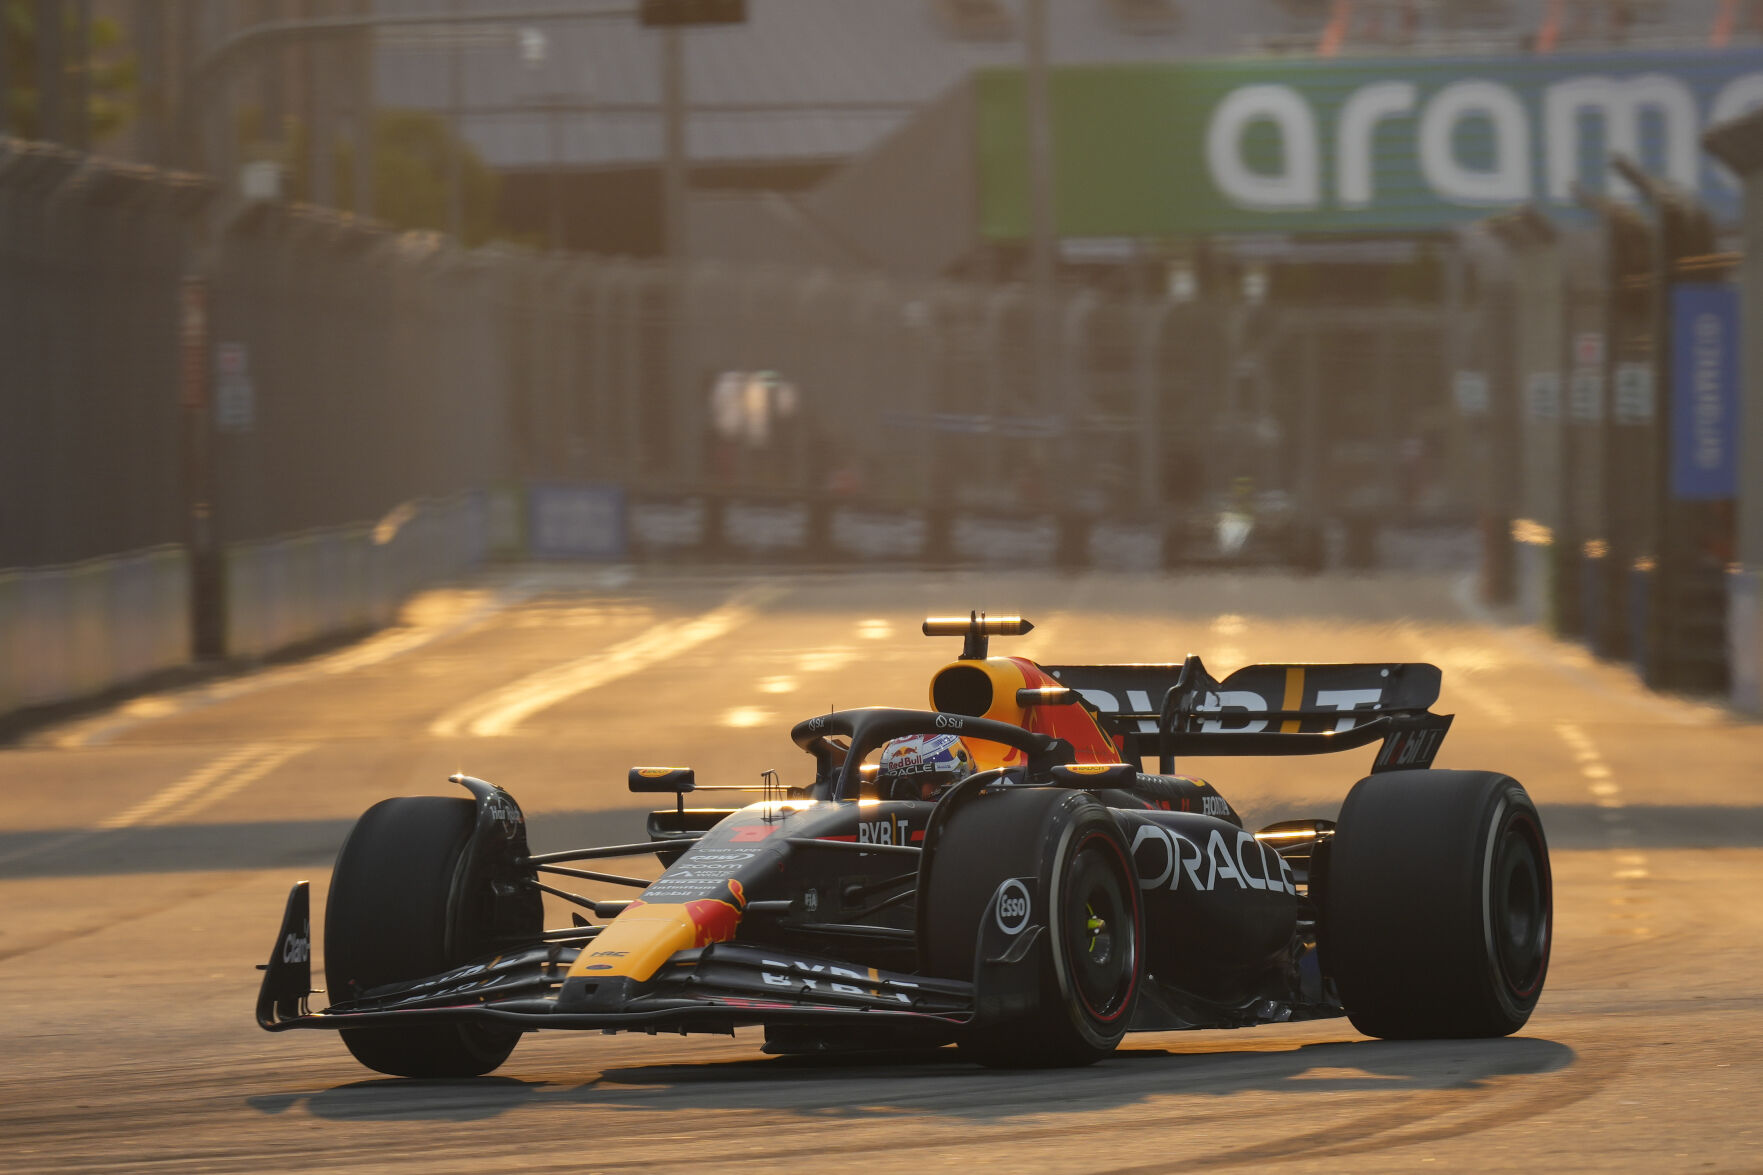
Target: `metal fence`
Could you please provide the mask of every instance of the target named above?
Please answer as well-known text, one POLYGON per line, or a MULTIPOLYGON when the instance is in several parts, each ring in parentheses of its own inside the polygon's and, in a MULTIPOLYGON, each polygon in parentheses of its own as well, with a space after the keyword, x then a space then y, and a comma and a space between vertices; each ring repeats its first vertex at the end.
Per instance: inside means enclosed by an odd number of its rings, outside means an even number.
POLYGON ((221 209, 204 181, 0 142, 0 348, 7 428, 0 435, 0 567, 62 562, 169 541, 228 543, 374 519, 404 500, 523 480, 617 482, 630 488, 830 495, 893 507, 954 506, 1146 520, 1197 507, 1244 479, 1326 516, 1372 500, 1390 516, 1463 514, 1464 495, 1428 501, 1403 477, 1401 451, 1443 400, 1442 311, 1428 307, 1313 310, 1128 298, 1076 287, 1057 297, 1059 378, 1035 380, 1034 305, 1022 286, 900 282, 863 274, 667 265, 496 249, 464 252, 430 235, 398 234, 314 209, 265 204, 221 209))
POLYGON ((36 144, 0 141, 0 527, 0 567, 55 564, 181 540, 177 282, 186 260, 187 216, 206 190, 198 180, 91 163, 71 152, 36 144))
POLYGON ((191 655, 188 558, 180 547, 166 546, 69 565, 0 573, 0 717, 17 708, 49 705, 101 692, 187 663, 191 655))
POLYGON ((440 248, 434 239, 393 234, 313 209, 263 205, 220 216, 209 184, 197 177, 113 164, 46 146, 0 141, 0 567, 56 564, 173 541, 209 546, 379 517, 402 501, 483 486, 511 474, 507 419, 509 338, 493 307, 499 267, 491 260, 440 248))
POLYGON ((1488 525, 1485 561, 1489 598, 1514 600, 1526 618, 1585 645, 1599 656, 1632 662, 1650 686, 1706 692, 1725 692, 1729 680, 1727 570, 1734 554, 1733 489, 1735 459, 1722 438, 1735 434, 1738 329, 1718 325, 1712 344, 1689 333, 1677 306, 1684 294, 1731 306, 1736 255, 1716 251, 1706 228, 1692 241, 1682 224, 1691 206, 1664 202, 1656 209, 1604 206, 1592 227, 1565 228, 1522 213, 1491 225, 1503 248, 1502 265, 1487 265, 1470 342, 1458 351, 1458 370, 1486 377, 1490 396, 1463 425, 1476 433, 1489 475, 1479 494, 1488 525), (1676 454, 1689 428, 1714 445, 1714 475, 1689 469, 1676 454), (1690 378, 1671 361, 1675 351, 1696 346, 1700 365, 1690 378))
POLYGON ((167 648, 250 657, 388 617, 396 600, 425 578, 457 572, 523 515, 532 554, 699 558, 872 558, 1153 567, 1184 561, 1190 522, 1251 498, 1302 522, 1465 520, 1475 504, 1442 413, 1449 314, 1438 306, 1284 307, 1062 288, 1046 319, 1022 285, 900 281, 873 274, 650 263, 495 248, 464 251, 432 234, 405 234, 311 207, 229 201, 203 178, 111 163, 43 145, 0 139, 0 568, 22 568, 0 602, 11 674, 0 707, 63 699, 176 663, 167 648), (151 657, 116 612, 141 593, 96 591, 91 583, 140 579, 135 563, 88 562, 170 544, 189 607, 172 618, 157 591, 151 657), (29 621, 47 607, 63 582, 87 585, 65 623, 29 621), (1057 379, 1036 379, 1038 321, 1055 323, 1057 379), (428 502, 394 551, 368 536, 408 516, 413 502, 428 502))

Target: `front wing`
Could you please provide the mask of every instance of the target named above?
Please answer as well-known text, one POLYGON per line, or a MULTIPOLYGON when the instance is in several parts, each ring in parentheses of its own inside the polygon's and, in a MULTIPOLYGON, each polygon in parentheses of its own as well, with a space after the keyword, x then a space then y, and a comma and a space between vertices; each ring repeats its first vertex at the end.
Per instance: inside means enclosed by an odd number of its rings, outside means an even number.
POLYGON ((308 1010, 311 982, 308 882, 296 883, 260 989, 256 1020, 265 1029, 366 1027, 450 1019, 506 1023, 528 1028, 727 1032, 741 1025, 784 1024, 957 1026, 973 1019, 974 993, 970 982, 903 974, 729 941, 676 953, 651 982, 614 1011, 558 1012, 556 999, 563 977, 582 946, 564 943, 539 944, 423 978, 380 987, 316 1013, 308 1010))

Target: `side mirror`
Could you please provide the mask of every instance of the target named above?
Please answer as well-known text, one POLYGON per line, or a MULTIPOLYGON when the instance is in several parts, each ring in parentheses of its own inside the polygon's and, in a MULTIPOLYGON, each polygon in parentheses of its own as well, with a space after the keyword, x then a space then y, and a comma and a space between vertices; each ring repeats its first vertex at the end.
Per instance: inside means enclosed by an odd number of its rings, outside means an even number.
POLYGON ((1064 686, 1022 687, 1014 693, 1018 707, 1074 705, 1080 703, 1081 697, 1077 691, 1064 686))
POLYGON ((1135 764, 1128 763, 1110 764, 1068 764, 1052 767, 1052 782, 1057 786, 1080 789, 1111 788, 1126 787, 1135 781, 1139 770, 1135 764))
POLYGON ((630 792, 639 794, 652 793, 685 794, 695 790, 695 774, 693 768, 673 767, 632 767, 628 775, 628 787, 630 792))

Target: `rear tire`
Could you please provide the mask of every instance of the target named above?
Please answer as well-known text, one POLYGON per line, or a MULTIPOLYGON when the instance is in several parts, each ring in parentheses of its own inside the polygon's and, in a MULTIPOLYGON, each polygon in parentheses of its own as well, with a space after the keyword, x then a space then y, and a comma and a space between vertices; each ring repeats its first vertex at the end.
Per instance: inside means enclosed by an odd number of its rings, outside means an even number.
POLYGON ((1387 772, 1362 779, 1348 794, 1328 856, 1322 931, 1323 960, 1354 1026, 1366 1035, 1394 1039, 1492 1037, 1508 1035, 1524 1026, 1541 993, 1548 965, 1552 932, 1552 885, 1546 841, 1536 807, 1518 782, 1493 772, 1427 770, 1387 772))
MULTIPOLYGON (((514 905, 514 925, 495 924, 509 919, 509 906, 494 907, 483 879, 469 877, 467 848, 477 819, 473 800, 435 797, 385 799, 363 813, 339 852, 325 908, 325 981, 333 1001, 355 998, 375 986, 434 975, 493 951, 493 935, 540 931, 543 907, 537 894, 514 905)), ((509 1057, 521 1034, 518 1029, 480 1023, 430 1022, 407 1026, 343 1029, 340 1034, 352 1054, 368 1068, 395 1076, 428 1078, 480 1076, 493 1070, 509 1057)))
POLYGON ((1009 878, 1036 877, 1035 902, 1045 928, 1030 957, 1015 965, 1037 968, 1035 996, 1030 1007, 969 1028, 958 1041, 962 1052, 992 1067, 1052 1067, 1090 1064, 1112 1053, 1126 1031, 1142 977, 1143 910, 1136 875, 1116 820, 1105 806, 1086 793, 1052 788, 1020 788, 980 795, 955 812, 939 836, 924 899, 926 969, 931 975, 975 979, 976 949, 993 894, 1009 878))

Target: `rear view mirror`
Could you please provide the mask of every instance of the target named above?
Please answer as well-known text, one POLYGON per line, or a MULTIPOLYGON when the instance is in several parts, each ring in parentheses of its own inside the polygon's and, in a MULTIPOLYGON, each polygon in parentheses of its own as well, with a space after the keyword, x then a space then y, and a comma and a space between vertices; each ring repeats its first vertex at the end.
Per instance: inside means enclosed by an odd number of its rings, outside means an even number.
POLYGON ((683 794, 695 791, 695 774, 693 768, 677 767, 634 767, 629 770, 628 781, 629 791, 633 793, 656 793, 683 794))
POLYGON ((1075 690, 1060 686, 1018 688, 1015 695, 1018 707, 1075 705, 1079 703, 1081 695, 1075 690))
POLYGON ((1124 788, 1135 782, 1139 768, 1134 764, 1126 763, 1108 764, 1069 764, 1052 767, 1052 782, 1057 786, 1081 789, 1110 788, 1124 788))

